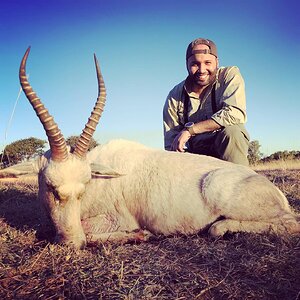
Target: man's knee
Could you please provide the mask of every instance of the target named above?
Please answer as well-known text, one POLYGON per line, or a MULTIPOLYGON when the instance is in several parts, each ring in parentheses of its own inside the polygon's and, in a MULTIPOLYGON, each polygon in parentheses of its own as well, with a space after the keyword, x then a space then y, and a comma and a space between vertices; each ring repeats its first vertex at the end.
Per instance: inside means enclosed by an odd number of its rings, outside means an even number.
POLYGON ((249 136, 246 130, 243 125, 233 125, 224 128, 219 132, 217 137, 215 141, 215 145, 216 149, 219 154, 220 158, 239 164, 248 165, 247 157, 249 144, 249 136))
POLYGON ((223 127, 225 128, 221 129, 216 140, 218 140, 218 142, 227 142, 225 141, 232 142, 238 142, 245 143, 247 146, 249 142, 249 136, 246 130, 246 129, 241 126, 237 125, 230 125, 232 126, 223 127))
POLYGON ((222 136, 226 138, 239 140, 240 139, 244 139, 245 137, 244 133, 242 131, 241 127, 237 125, 231 125, 233 126, 228 126, 223 128, 219 133, 222 136))

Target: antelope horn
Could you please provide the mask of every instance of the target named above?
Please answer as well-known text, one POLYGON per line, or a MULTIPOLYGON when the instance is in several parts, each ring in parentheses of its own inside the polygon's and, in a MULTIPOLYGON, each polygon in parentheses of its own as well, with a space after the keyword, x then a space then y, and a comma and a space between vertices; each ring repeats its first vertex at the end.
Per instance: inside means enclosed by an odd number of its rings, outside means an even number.
POLYGON ((43 104, 40 99, 33 90, 28 81, 26 74, 26 63, 30 50, 29 46, 22 59, 19 71, 19 75, 20 83, 25 94, 30 103, 34 109, 42 124, 46 132, 48 139, 51 151, 51 156, 52 160, 57 161, 62 161, 67 158, 68 154, 67 146, 65 140, 53 118, 43 104))
POLYGON ((90 143, 91 139, 102 114, 104 108, 106 97, 106 91, 104 82, 97 59, 94 53, 94 59, 96 68, 98 83, 98 95, 96 103, 90 116, 75 146, 73 153, 75 155, 79 158, 84 158, 88 150, 90 143))

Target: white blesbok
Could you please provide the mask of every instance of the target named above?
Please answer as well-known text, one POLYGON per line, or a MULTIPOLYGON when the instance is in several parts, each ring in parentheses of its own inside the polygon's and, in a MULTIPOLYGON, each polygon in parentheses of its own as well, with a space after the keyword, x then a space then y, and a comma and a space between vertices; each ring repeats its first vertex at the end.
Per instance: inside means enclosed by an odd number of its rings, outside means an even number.
POLYGON ((51 150, 37 161, 39 172, 39 196, 54 224, 57 232, 57 241, 75 246, 79 248, 90 242, 145 240, 152 234, 161 234, 168 235, 177 233, 188 234, 195 233, 205 228, 209 228, 209 233, 215 237, 230 232, 252 232, 256 233, 272 231, 278 233, 300 233, 300 226, 283 193, 268 180, 249 168, 203 155, 185 154, 152 149, 136 143, 122 140, 116 140, 97 147, 88 153, 89 143, 99 121, 104 106, 106 95, 104 83, 96 57, 95 58, 99 89, 98 99, 89 119, 74 149, 69 151, 64 138, 55 122, 31 87, 26 76, 26 63, 30 48, 28 48, 22 60, 20 68, 20 82, 24 92, 37 114, 47 134, 51 150))

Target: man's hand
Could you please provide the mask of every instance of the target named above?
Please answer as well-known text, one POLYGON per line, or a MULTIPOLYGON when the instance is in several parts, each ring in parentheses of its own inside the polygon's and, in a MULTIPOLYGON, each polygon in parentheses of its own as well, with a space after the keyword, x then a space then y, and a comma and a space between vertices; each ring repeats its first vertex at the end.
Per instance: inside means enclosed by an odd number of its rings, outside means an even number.
POLYGON ((184 149, 186 142, 190 139, 191 135, 188 130, 184 129, 176 136, 173 142, 171 147, 171 151, 181 152, 185 152, 185 149, 184 149))

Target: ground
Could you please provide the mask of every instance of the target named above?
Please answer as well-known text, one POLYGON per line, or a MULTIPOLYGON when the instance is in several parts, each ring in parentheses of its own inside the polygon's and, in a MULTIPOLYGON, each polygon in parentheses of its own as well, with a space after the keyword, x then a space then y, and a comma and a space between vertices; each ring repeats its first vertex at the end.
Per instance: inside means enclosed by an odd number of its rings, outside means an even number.
MULTIPOLYGON (((213 239, 205 233, 189 236, 158 237, 146 243, 117 245, 109 244, 92 247, 76 251, 67 247, 51 244, 54 230, 41 212, 37 200, 37 186, 35 178, 21 180, 0 179, 0 299, 257 299, 296 299, 300 297, 300 236, 279 237, 273 234, 228 234, 223 238, 213 239)), ((295 210, 300 212, 300 177, 299 170, 270 170, 259 172, 265 175, 282 190, 295 210)))

